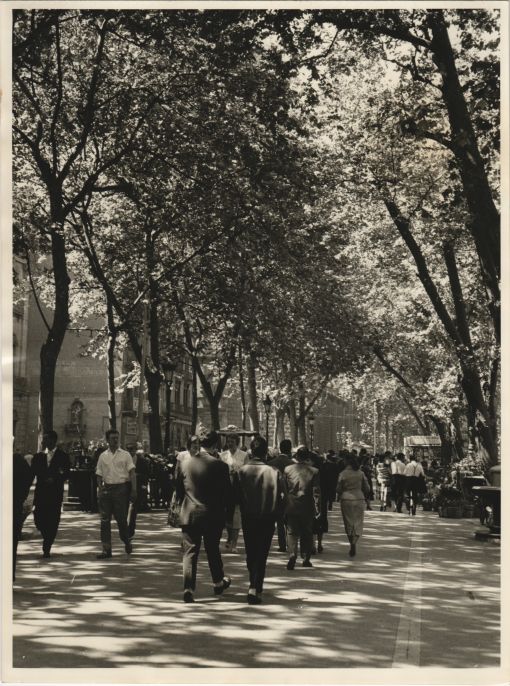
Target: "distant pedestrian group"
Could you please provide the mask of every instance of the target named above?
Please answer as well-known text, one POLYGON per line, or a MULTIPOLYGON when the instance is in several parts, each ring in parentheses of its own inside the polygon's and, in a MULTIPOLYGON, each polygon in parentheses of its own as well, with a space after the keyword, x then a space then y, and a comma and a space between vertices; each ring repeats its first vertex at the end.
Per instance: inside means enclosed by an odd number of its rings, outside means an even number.
MULTIPOLYGON (((240 449, 240 436, 232 431, 226 438, 226 450, 218 451, 219 435, 214 431, 204 436, 190 436, 187 450, 180 451, 175 460, 174 497, 175 515, 182 532, 183 598, 185 603, 195 602, 199 553, 204 546, 215 595, 220 595, 231 586, 231 578, 225 573, 220 546, 223 531, 228 532, 224 551, 236 553, 240 529, 243 533, 248 575, 247 604, 257 605, 262 602, 267 561, 276 530, 279 552, 288 552, 286 570, 292 573, 301 555, 303 568, 313 567, 312 555, 323 552, 323 537, 328 531, 328 513, 338 499, 351 559, 356 556, 358 543, 363 534, 364 518, 373 496, 371 460, 367 454, 343 451, 340 461, 331 450, 324 459, 304 446, 299 446, 293 454, 290 440, 281 441, 279 455, 269 456, 267 443, 259 434, 254 435, 249 451, 240 449)), ((70 473, 69 456, 57 447, 57 434, 53 430, 44 435, 43 450, 35 455, 30 467, 21 455, 14 456, 13 578, 15 574, 17 547, 23 523, 23 504, 35 476, 34 521, 42 536, 42 557, 49 558, 58 530, 65 483, 70 473)), ((136 506, 140 491, 133 456, 119 446, 119 431, 106 431, 108 448, 99 454, 95 470, 98 492, 101 550, 96 556, 100 561, 112 558, 111 519, 115 519, 120 539, 128 555, 132 554, 136 517, 136 506)), ((388 451, 374 463, 382 512, 394 501, 394 511, 400 513, 405 502, 411 515, 415 515, 424 479, 423 466, 413 457, 406 463, 403 453, 393 455, 388 451)))

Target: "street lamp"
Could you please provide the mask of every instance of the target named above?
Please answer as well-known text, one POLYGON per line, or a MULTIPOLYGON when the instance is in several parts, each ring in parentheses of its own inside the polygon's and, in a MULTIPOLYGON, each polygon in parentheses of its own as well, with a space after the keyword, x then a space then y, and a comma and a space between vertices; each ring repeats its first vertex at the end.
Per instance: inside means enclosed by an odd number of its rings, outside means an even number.
POLYGON ((312 410, 310 410, 308 417, 309 421, 310 433, 310 446, 312 451, 313 451, 314 441, 314 424, 315 418, 314 414, 312 410))
POLYGON ((268 395, 266 393, 266 396, 264 400, 263 399, 263 404, 266 416, 266 442, 269 443, 269 415, 271 410, 272 402, 268 395))
POLYGON ((171 394, 173 375, 176 368, 176 364, 168 360, 162 363, 162 367, 165 379, 165 426, 164 447, 163 445, 164 454, 167 455, 170 447, 170 425, 171 421, 170 417, 171 401, 171 394))

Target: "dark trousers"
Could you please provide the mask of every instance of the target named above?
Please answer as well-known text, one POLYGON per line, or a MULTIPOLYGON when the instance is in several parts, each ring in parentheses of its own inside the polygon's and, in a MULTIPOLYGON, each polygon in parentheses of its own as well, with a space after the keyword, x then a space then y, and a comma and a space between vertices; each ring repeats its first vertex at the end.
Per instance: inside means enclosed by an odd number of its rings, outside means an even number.
POLYGON ((277 528, 278 545, 281 550, 287 550, 287 529, 286 522, 284 516, 277 518, 276 526, 277 528))
POLYGON ((49 553, 54 542, 57 534, 61 516, 61 512, 62 500, 59 500, 51 502, 46 500, 42 501, 39 499, 34 508, 34 521, 37 528, 40 532, 43 538, 43 552, 49 553))
POLYGON ((183 579, 184 589, 195 590, 196 586, 197 565, 202 539, 206 553, 213 584, 221 582, 224 577, 223 564, 219 546, 224 522, 214 522, 203 520, 197 520, 191 524, 182 526, 183 556, 183 579))
POLYGON ((406 490, 408 497, 408 501, 407 506, 414 516, 416 513, 416 507, 419 500, 421 496, 420 493, 420 482, 418 477, 413 476, 405 477, 406 481, 406 490))
POLYGON ((15 579, 16 563, 18 542, 21 538, 22 529, 24 520, 23 508, 21 507, 14 508, 13 513, 13 582, 15 579))
POLYGON ((136 503, 131 503, 128 507, 129 518, 128 525, 128 531, 129 539, 132 539, 134 537, 136 530, 136 526, 138 507, 138 502, 136 503))
POLYGON ((246 515, 242 517, 242 525, 245 544, 247 568, 248 568, 250 581, 250 588, 254 588, 259 593, 263 592, 263 584, 265 576, 267 560, 269 553, 275 529, 275 522, 274 518, 265 518, 251 517, 246 515))
POLYGON ((112 546, 111 539, 111 517, 113 515, 117 523, 120 539, 126 544, 129 540, 129 534, 127 520, 128 501, 131 487, 130 481, 122 484, 105 485, 99 490, 98 502, 100 517, 101 542, 104 551, 110 551, 112 546))
POLYGON ((393 497, 396 507, 397 512, 401 512, 405 496, 406 484, 406 477, 401 474, 396 474, 392 476, 392 482, 391 486, 393 497))
POLYGON ((290 554, 297 557, 299 543, 301 548, 301 553, 304 558, 310 558, 313 548, 313 522, 314 518, 312 513, 287 513, 287 519, 289 550, 290 554))

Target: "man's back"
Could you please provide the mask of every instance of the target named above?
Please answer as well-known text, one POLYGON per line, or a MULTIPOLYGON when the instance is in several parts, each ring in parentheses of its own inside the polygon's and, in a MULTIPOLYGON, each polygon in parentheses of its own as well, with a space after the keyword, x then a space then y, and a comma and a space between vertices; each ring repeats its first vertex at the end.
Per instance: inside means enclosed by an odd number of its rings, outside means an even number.
POLYGON ((283 481, 278 471, 261 460, 254 458, 241 467, 237 476, 238 492, 242 513, 257 517, 269 517, 277 515, 280 505, 279 501, 285 499, 283 481))
POLYGON ((207 517, 224 518, 228 509, 232 506, 233 496, 228 467, 225 463, 202 451, 198 456, 191 456, 178 464, 178 468, 176 488, 178 500, 182 502, 181 515, 181 524, 186 525, 197 519, 207 517))
POLYGON ((286 454, 282 453, 268 461, 268 465, 278 470, 283 474, 286 467, 294 463, 293 462, 292 457, 286 454))
POLYGON ((314 511, 314 497, 319 490, 319 471, 314 467, 303 462, 292 464, 285 468, 284 474, 289 498, 288 512, 297 512, 314 511))

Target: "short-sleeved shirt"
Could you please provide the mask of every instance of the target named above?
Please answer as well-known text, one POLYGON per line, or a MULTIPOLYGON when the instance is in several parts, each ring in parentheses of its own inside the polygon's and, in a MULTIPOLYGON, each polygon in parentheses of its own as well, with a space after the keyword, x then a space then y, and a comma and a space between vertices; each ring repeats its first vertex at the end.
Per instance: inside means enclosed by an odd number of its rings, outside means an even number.
POLYGON ((107 484, 111 485, 124 483, 130 480, 129 471, 135 468, 132 457, 129 452, 119 448, 113 454, 109 449, 103 452, 99 457, 96 468, 96 474, 102 477, 103 481, 107 484))

